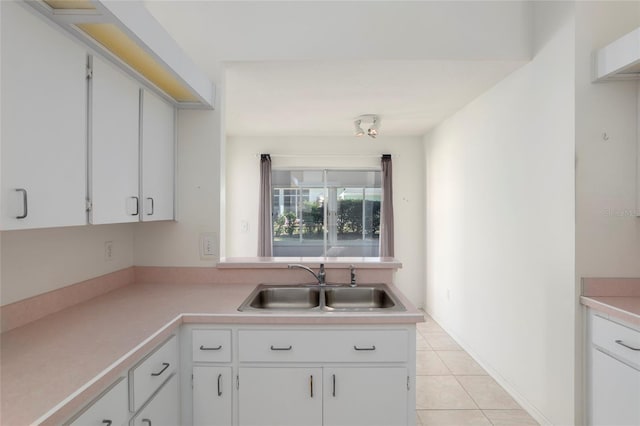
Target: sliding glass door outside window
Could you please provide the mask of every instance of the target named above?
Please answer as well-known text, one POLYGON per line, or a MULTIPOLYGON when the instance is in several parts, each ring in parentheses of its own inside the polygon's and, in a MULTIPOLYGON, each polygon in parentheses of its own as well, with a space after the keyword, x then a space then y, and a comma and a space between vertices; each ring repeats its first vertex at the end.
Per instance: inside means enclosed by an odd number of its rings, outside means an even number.
POLYGON ((281 257, 286 256, 377 257, 379 252, 380 210, 381 196, 381 172, 377 170, 320 170, 316 169, 294 170, 273 169, 272 174, 272 212, 273 234, 273 256, 281 257))

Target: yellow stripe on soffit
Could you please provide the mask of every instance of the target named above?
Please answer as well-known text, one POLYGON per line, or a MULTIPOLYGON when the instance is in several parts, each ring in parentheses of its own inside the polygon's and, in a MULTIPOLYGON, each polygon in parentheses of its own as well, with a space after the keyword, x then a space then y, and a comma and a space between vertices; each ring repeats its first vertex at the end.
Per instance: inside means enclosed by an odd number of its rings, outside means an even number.
MULTIPOLYGON (((178 102, 199 102, 200 100, 192 95, 191 91, 182 84, 174 75, 169 72, 154 58, 146 51, 132 40, 118 27, 114 24, 104 23, 88 23, 84 24, 76 24, 77 27, 151 82, 178 102)), ((84 0, 75 0, 80 2, 84 0)))
POLYGON ((53 9, 60 10, 60 9, 69 10, 94 10, 96 9, 90 0, 42 0, 53 9))

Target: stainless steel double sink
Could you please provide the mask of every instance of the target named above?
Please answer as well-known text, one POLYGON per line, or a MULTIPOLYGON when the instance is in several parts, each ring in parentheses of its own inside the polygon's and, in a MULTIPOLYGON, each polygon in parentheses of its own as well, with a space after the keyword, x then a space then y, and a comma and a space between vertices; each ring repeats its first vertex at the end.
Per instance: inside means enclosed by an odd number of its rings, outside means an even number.
POLYGON ((365 284, 354 287, 346 285, 339 285, 329 284, 321 286, 316 284, 286 285, 271 285, 261 284, 251 293, 238 309, 240 311, 254 311, 267 312, 290 311, 314 312, 323 311, 329 312, 333 311, 344 312, 397 312, 406 310, 386 284, 365 284))

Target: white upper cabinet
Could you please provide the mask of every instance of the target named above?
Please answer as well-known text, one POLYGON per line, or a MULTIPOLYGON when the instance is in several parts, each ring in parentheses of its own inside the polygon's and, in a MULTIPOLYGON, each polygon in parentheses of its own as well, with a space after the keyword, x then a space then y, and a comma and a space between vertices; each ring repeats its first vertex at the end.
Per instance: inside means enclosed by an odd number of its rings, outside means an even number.
POLYGON ((141 221, 170 220, 174 219, 174 190, 175 134, 175 108, 155 94, 147 90, 141 90, 141 131, 140 150, 141 154, 140 193, 141 208, 140 217, 141 221))
POLYGON ((93 224, 135 222, 139 220, 140 207, 139 196, 139 115, 140 105, 138 84, 112 65, 94 55, 92 59, 93 74, 91 79, 89 120, 90 136, 90 197, 92 204, 89 221, 93 224))
POLYGON ((602 48, 594 52, 593 67, 593 81, 636 79, 640 79, 640 29, 639 27, 602 48))
POLYGON ((61 30, 53 26, 18 2, 1 1, 1 14, 1 171, 0 228, 5 230, 80 225, 86 224, 86 50, 61 30))

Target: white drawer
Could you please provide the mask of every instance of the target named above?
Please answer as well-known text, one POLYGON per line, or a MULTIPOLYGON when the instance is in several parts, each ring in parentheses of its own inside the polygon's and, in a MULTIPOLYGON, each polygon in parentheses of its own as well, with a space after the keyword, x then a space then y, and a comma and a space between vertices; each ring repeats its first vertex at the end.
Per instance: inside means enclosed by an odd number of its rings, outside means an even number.
POLYGON ((194 362, 231 362, 231 330, 193 330, 192 335, 192 354, 194 362))
POLYGON ((162 386, 158 392, 154 394, 148 403, 144 405, 140 411, 130 420, 129 426, 176 426, 180 425, 180 396, 178 375, 173 374, 162 386))
POLYGON ((148 355, 134 367, 129 370, 129 384, 130 394, 129 407, 131 412, 137 411, 160 386, 177 370, 178 362, 177 340, 176 336, 173 336, 148 355))
POLYGON ((239 362, 406 362, 408 358, 408 333, 404 330, 239 330, 239 362))
POLYGON ((592 317, 592 343, 597 346, 625 361, 630 362, 640 367, 640 331, 635 330, 594 314, 592 317))
POLYGON ((129 414, 128 410, 127 395, 127 379, 122 377, 105 391, 73 419, 67 424, 77 426, 86 426, 90 425, 101 426, 120 426, 126 423, 129 414))

